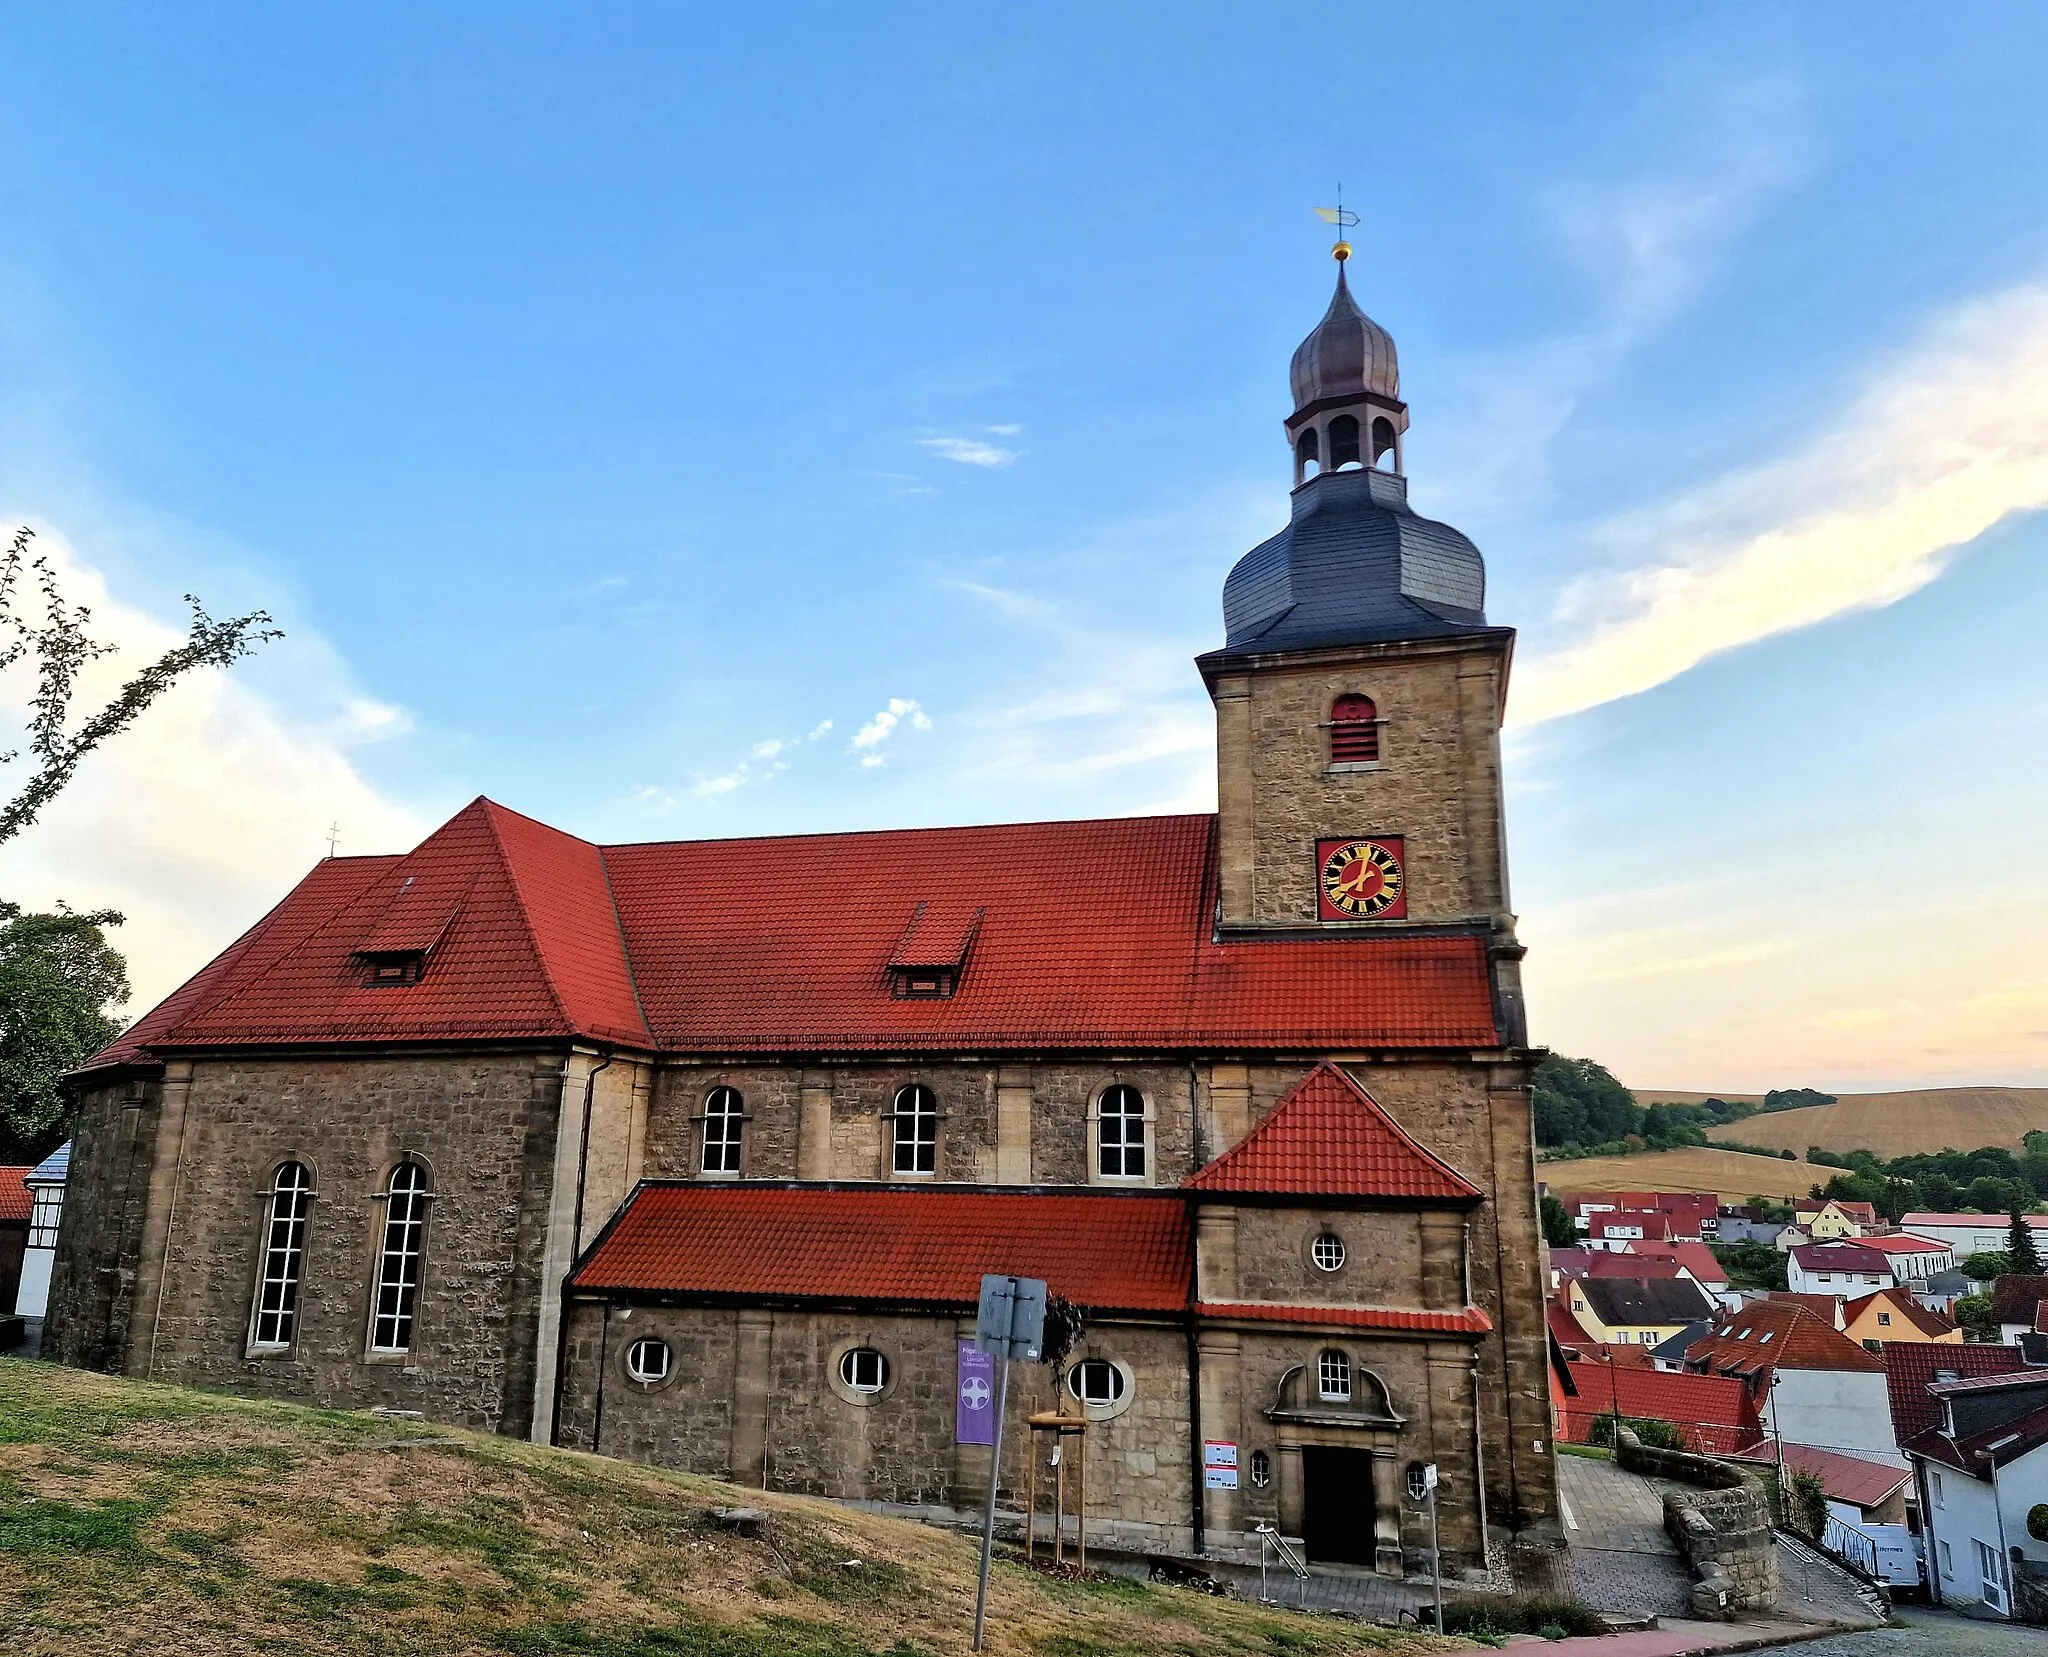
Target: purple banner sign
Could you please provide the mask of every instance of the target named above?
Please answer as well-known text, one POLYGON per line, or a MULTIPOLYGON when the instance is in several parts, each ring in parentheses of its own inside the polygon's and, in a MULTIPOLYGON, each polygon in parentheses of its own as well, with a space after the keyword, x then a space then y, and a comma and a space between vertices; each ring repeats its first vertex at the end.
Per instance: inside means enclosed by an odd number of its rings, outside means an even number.
POLYGON ((962 1444, 993 1445, 996 1441, 996 1417, 995 1356, 979 1350, 973 1340, 960 1340, 958 1345, 956 1407, 956 1441, 962 1444))

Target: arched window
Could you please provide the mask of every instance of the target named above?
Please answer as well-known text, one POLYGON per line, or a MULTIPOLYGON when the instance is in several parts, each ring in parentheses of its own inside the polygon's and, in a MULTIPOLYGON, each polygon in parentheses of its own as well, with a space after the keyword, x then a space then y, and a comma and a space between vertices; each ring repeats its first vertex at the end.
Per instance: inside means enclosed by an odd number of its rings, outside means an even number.
POLYGON ((901 1088, 895 1098, 893 1119, 894 1171, 899 1174, 934 1174, 936 1169, 936 1143, 938 1120, 938 1103, 933 1090, 919 1083, 901 1088))
POLYGON ((1318 1355, 1318 1393, 1321 1400, 1333 1402, 1350 1402, 1352 1395, 1350 1359, 1344 1352, 1327 1348, 1318 1355))
POLYGON ((391 1174, 385 1196, 385 1212, 374 1294, 371 1351, 380 1354, 402 1354, 411 1351, 422 1260, 429 1191, 426 1169, 410 1159, 399 1164, 391 1174))
POLYGON ((1264 1490, 1271 1484, 1271 1461, 1268 1452, 1261 1450, 1253 1450, 1249 1459, 1250 1480, 1254 1488, 1264 1490))
POLYGON ((1389 456, 1395 456, 1396 460, 1390 460, 1386 469, 1397 470, 1397 434, 1392 422, 1383 417, 1374 419, 1371 426, 1372 464, 1378 468, 1382 459, 1389 456))
POLYGON ((1297 477, 1313 474, 1307 469, 1317 467, 1319 461, 1317 432, 1312 426, 1302 432, 1296 442, 1297 477))
POLYGON ((703 1122, 702 1171, 707 1174, 738 1174, 741 1170, 741 1157, 744 1116, 744 1101, 739 1091, 726 1085, 711 1090, 706 1099, 703 1122))
POLYGON ((1338 696, 1331 707, 1330 722, 1331 737, 1330 752, 1332 764, 1376 764, 1379 759, 1379 723, 1375 702, 1361 694, 1349 693, 1338 696))
POLYGON ((1339 415, 1330 421, 1328 427, 1330 468, 1336 470, 1361 464, 1360 425, 1356 418, 1349 415, 1339 415))
POLYGON ((1098 1111, 1099 1173, 1104 1179, 1143 1179, 1146 1174, 1146 1132, 1144 1099, 1136 1088, 1119 1084, 1106 1089, 1100 1098, 1098 1111))
POLYGON ((262 1254, 250 1341, 251 1347, 276 1350, 290 1347, 295 1337, 310 1202, 313 1192, 310 1172, 304 1164, 292 1160, 278 1167, 267 1202, 262 1254))

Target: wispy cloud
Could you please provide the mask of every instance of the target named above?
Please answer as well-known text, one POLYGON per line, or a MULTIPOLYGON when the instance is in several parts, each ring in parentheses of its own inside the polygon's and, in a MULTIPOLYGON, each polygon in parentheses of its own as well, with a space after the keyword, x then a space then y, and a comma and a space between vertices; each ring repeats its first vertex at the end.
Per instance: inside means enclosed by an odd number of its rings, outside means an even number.
MULTIPOLYGON (((815 743, 833 729, 833 721, 828 718, 821 721, 802 737, 772 737, 759 740, 751 746, 748 756, 722 772, 697 775, 691 786, 691 793, 702 798, 715 798, 731 794, 750 784, 765 781, 789 769, 790 760, 785 757, 808 743, 815 743)), ((631 800, 653 799, 671 805, 674 798, 658 788, 649 787, 635 792, 631 800)))
MULTIPOLYGON (((937 435, 916 440, 918 445, 949 461, 964 465, 988 469, 1007 468, 1019 458, 1019 451, 977 438, 954 435, 937 435)), ((1012 435, 1022 429, 1015 426, 987 427, 989 433, 996 435, 1012 435)))
POLYGON ((1784 461, 1735 474, 1603 531, 1630 566, 1574 584, 1560 615, 1576 638, 1521 667, 1511 712, 1519 724, 1555 718, 1659 685, 1719 652, 1851 611, 1891 604, 1933 581, 1957 550, 2011 514, 2048 507, 2048 286, 2029 284, 1973 301, 1937 319, 1916 344, 1874 368, 1862 393, 1802 450, 1784 461))
POLYGON ((1440 481, 1461 512, 1519 504, 1546 491, 1553 451, 1587 393, 1617 372, 1634 351, 1677 316, 1698 295, 1732 242, 1753 224, 1769 202, 1805 176, 1813 149, 1797 85, 1784 77, 1763 77, 1718 88, 1694 117, 1685 149, 1613 179, 1567 181, 1542 192, 1533 205, 1559 257, 1585 275, 1594 310, 1586 324, 1459 368, 1464 408, 1446 429, 1440 481))
POLYGON ((932 721, 917 700, 892 697, 887 705, 861 726, 852 739, 849 752, 859 755, 862 767, 874 768, 887 762, 882 747, 900 726, 907 724, 912 730, 925 731, 932 729, 932 721))

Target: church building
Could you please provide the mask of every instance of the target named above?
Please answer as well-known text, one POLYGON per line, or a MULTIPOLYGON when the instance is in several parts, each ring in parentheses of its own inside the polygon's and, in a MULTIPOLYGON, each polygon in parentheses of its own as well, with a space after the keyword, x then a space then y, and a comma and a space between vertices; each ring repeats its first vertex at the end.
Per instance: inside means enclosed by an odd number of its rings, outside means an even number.
POLYGON ((1291 518, 1227 577, 1222 645, 1195 661, 1216 707, 1216 814, 598 846, 479 798, 405 855, 328 858, 217 959, 71 1078, 74 1142, 43 1351, 75 1366, 334 1406, 417 1410, 432 1419, 945 1520, 978 1512, 991 1475, 986 1375, 966 1339, 982 1272, 1041 1276, 1080 1318, 1059 1365, 1016 1364, 999 1484, 1003 1509, 1018 1511, 1044 1436, 1017 1430, 1029 1410, 1085 1415, 1092 1545, 1228 1558, 1257 1557, 1259 1523, 1305 1539, 1309 1557, 1397 1573, 1427 1559, 1428 1513, 1404 1494, 1412 1468, 1436 1465, 1446 1559, 1464 1569, 1555 1508, 1525 1024, 1508 887, 1498 743, 1514 633, 1485 619, 1483 558, 1467 537, 1410 509, 1395 344, 1351 297, 1340 244, 1335 297, 1292 361, 1291 518))

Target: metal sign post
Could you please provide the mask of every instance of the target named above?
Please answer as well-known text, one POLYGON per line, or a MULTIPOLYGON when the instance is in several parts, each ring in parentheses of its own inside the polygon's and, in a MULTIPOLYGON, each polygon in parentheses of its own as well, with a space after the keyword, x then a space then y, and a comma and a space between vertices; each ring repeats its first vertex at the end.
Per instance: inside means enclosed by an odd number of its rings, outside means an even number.
POLYGON ((988 1480, 972 1645, 973 1652, 982 1650, 1010 1360, 1017 1357, 1035 1361, 1042 1350, 1048 1288, 1044 1281, 989 1273, 982 1277, 975 1344, 998 1359, 995 1430, 988 1480))
POLYGON ((1432 1576, 1434 1600, 1435 1632, 1443 1633, 1443 1606, 1437 1508, 1438 1471, 1435 1463, 1410 1463, 1406 1481, 1408 1494, 1412 1500, 1427 1500, 1430 1520, 1432 1576))

